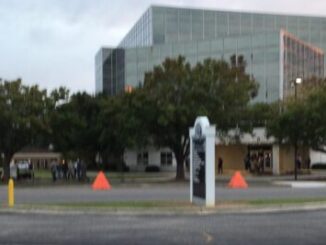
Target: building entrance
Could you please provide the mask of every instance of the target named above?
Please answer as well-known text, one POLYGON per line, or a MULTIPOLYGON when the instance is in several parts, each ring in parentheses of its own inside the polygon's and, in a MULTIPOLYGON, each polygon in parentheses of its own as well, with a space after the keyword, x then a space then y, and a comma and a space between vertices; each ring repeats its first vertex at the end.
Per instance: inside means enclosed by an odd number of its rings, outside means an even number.
POLYGON ((272 146, 270 145, 249 145, 248 148, 248 153, 246 161, 247 161, 247 169, 254 173, 260 174, 263 173, 272 173, 273 168, 272 163, 273 163, 272 158, 272 146))

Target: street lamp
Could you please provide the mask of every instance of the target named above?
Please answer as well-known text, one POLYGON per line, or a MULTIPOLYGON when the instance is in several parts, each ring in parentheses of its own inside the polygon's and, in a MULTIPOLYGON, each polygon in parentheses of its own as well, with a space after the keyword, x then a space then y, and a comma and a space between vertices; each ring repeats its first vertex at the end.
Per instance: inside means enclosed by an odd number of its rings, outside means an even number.
MULTIPOLYGON (((295 138, 294 153, 294 177, 296 181, 297 179, 297 174, 298 171, 297 167, 298 169, 297 162, 297 153, 298 149, 297 144, 297 134, 295 138)), ((302 78, 298 77, 292 82, 293 87, 294 85, 295 93, 295 103, 297 99, 297 85, 302 83, 302 78)))
POLYGON ((302 83, 302 78, 298 77, 299 78, 296 78, 294 82, 295 94, 295 102, 297 98, 297 85, 302 83))

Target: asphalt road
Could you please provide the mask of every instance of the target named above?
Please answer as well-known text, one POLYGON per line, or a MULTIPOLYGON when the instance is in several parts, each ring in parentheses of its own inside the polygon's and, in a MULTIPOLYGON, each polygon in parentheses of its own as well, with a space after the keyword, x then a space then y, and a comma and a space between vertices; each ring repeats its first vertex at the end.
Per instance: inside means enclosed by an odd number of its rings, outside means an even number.
MULTIPOLYGON (((93 191, 90 186, 83 185, 81 186, 58 186, 36 187, 21 187, 15 188, 15 203, 22 204, 62 203, 73 202, 101 202, 118 201, 141 200, 163 200, 167 201, 178 200, 189 200, 189 186, 185 184, 169 185, 149 185, 141 186, 114 187, 108 191, 93 191)), ((296 188, 276 186, 249 187, 248 189, 231 189, 221 186, 216 186, 216 201, 245 200, 270 199, 309 198, 326 198, 326 188, 296 188)), ((7 186, 0 186, 0 204, 4 205, 7 201, 7 186)))
POLYGON ((325 224, 326 216, 326 211, 312 211, 310 212, 297 212, 258 214, 225 214, 203 215, 179 215, 175 216, 169 215, 97 215, 85 214, 81 215, 69 214, 0 214, 0 244, 220 244, 263 244, 267 245, 272 244, 326 244, 325 224))

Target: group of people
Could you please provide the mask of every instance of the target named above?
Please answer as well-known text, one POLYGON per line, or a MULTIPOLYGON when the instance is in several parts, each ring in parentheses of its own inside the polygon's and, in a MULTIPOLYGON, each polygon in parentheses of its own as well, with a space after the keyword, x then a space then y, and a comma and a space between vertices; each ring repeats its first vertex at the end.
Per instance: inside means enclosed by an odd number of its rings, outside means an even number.
POLYGON ((244 159, 244 164, 245 170, 259 174, 259 173, 263 173, 264 171, 265 166, 269 168, 271 167, 271 153, 268 153, 260 152, 258 153, 254 153, 250 155, 250 153, 248 153, 244 159))
MULTIPOLYGON (((269 152, 261 152, 257 153, 251 153, 253 154, 248 153, 245 157, 244 160, 244 164, 245 170, 255 173, 259 174, 264 173, 264 169, 265 167, 270 168, 272 167, 272 160, 271 153, 269 152)), ((218 169, 218 174, 223 174, 223 159, 220 157, 218 157, 217 167, 218 169)), ((300 154, 298 154, 295 161, 298 169, 301 169, 303 164, 302 161, 300 154)), ((309 156, 305 162, 305 164, 308 170, 310 168, 311 162, 309 156)))
POLYGON ((57 159, 52 159, 51 163, 50 164, 50 168, 53 182, 54 182, 58 179, 62 179, 67 180, 72 179, 76 179, 80 181, 87 179, 86 172, 86 164, 78 158, 74 162, 70 160, 68 163, 64 160, 61 161, 63 162, 58 162, 57 159))

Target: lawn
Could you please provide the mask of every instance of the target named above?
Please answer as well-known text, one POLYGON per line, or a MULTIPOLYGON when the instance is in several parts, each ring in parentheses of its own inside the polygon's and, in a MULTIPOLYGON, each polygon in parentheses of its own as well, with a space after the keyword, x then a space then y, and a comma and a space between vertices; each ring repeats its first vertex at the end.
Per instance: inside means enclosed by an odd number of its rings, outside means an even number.
MULTIPOLYGON (((160 172, 156 173, 138 172, 127 172, 123 173, 117 172, 105 172, 105 176, 107 177, 110 182, 142 182, 147 183, 147 182, 151 183, 168 181, 173 180, 175 176, 175 172, 160 172)), ((19 181, 20 184, 26 184, 30 183, 37 184, 41 184, 52 183, 52 175, 50 170, 44 169, 34 170, 34 181, 27 180, 19 181)), ((97 175, 99 171, 87 171, 88 182, 93 182, 97 175)), ((57 182, 62 183, 62 184, 67 182, 62 179, 57 179, 57 182)), ((74 180, 69 180, 68 183, 74 183, 74 180)))

